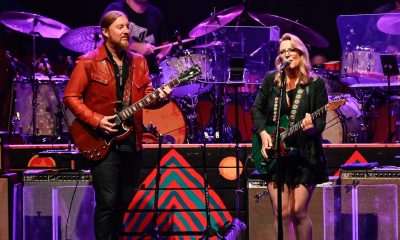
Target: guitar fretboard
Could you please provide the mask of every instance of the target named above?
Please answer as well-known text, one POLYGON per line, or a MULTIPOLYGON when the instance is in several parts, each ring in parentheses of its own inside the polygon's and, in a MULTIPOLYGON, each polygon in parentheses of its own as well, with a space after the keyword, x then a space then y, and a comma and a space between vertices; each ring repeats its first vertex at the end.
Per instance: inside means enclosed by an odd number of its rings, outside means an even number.
MULTIPOLYGON (((131 116, 136 112, 141 109, 155 100, 159 98, 160 94, 160 90, 158 88, 157 90, 146 96, 140 100, 126 108, 120 112, 118 114, 119 119, 123 122, 131 116)), ((186 72, 177 78, 175 78, 171 80, 166 84, 161 87, 162 88, 167 86, 171 88, 171 89, 176 86, 182 82, 188 81, 188 80, 201 73, 200 66, 196 65, 190 69, 186 72), (182 75, 186 75, 187 76, 182 76, 182 75)))
MULTIPOLYGON (((319 117, 323 114, 329 110, 337 109, 340 106, 344 104, 345 104, 345 99, 341 98, 340 98, 329 103, 318 109, 311 114, 311 119, 313 120, 319 117)), ((281 133, 280 135, 281 139, 283 139, 292 135, 298 131, 301 127, 301 122, 303 121, 299 121, 287 130, 281 133)))
MULTIPOLYGON (((301 126, 301 121, 299 121, 287 130, 285 137, 288 137, 292 135, 299 130, 300 130, 301 126)), ((328 105, 324 105, 324 106, 318 109, 314 112, 311 115, 311 119, 313 120, 319 117, 324 113, 326 112, 327 106, 328 105)))

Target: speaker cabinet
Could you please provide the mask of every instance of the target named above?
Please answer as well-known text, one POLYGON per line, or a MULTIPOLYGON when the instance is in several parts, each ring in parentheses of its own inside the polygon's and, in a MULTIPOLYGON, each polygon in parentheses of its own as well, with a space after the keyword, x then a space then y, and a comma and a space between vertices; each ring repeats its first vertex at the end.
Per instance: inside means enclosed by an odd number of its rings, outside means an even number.
MULTIPOLYGON (((389 226, 393 223, 393 219, 386 219, 390 217, 384 213, 384 217, 381 213, 387 211, 388 205, 380 206, 379 199, 380 197, 384 201, 389 200, 392 204, 396 199, 391 199, 393 195, 386 196, 382 186, 377 186, 369 188, 367 193, 358 193, 358 200, 357 198, 359 213, 358 217, 359 225, 359 238, 362 239, 362 235, 368 235, 368 239, 397 239, 400 223, 397 218, 397 227, 398 228, 389 226), (364 223, 369 225, 367 229, 362 227, 364 223), (368 197, 364 196, 368 193, 368 197)), ((399 201, 400 191, 400 169, 394 168, 382 169, 364 170, 342 170, 341 175, 341 184, 345 189, 341 191, 343 195, 347 185, 374 185, 393 184, 397 186, 397 216, 400 216, 400 205, 399 201)), ((349 223, 347 226, 351 226, 351 210, 348 204, 343 203, 344 196, 342 196, 341 212, 341 216, 345 218, 344 221, 346 221, 346 215, 349 223)), ((351 232, 349 232, 349 236, 351 237, 351 232)))
POLYGON ((12 239, 13 207, 14 207, 13 188, 14 184, 16 183, 17 177, 15 173, 5 174, 0 176, 0 239, 5 240, 12 239))
MULTIPOLYGON (((258 240, 275 239, 274 225, 274 215, 266 183, 261 180, 249 180, 247 185, 248 187, 248 211, 249 239, 254 240, 258 240)), ((323 238, 324 234, 323 200, 323 185, 335 185, 337 178, 332 178, 329 182, 317 186, 312 196, 308 211, 313 225, 313 239, 319 239, 323 238)))
POLYGON ((36 240, 69 239, 87 239, 89 240, 93 238, 93 215, 95 202, 94 197, 94 191, 91 185, 91 177, 89 172, 66 172, 48 171, 44 172, 26 171, 23 176, 24 180, 23 195, 23 219, 24 239, 36 240))

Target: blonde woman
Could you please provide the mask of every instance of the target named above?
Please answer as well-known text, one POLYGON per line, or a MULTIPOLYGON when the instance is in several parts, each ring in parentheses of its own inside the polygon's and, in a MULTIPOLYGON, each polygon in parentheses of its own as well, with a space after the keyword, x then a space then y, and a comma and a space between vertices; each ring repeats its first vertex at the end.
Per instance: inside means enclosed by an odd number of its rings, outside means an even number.
POLYGON ((311 120, 311 113, 328 103, 328 97, 324 82, 321 78, 316 77, 311 71, 311 66, 308 51, 304 44, 297 36, 286 33, 281 38, 279 44, 279 53, 275 61, 276 71, 266 75, 252 108, 252 117, 254 125, 261 140, 261 154, 266 159, 271 159, 270 150, 274 143, 270 133, 266 131, 266 126, 274 126, 277 119, 277 105, 282 76, 285 80, 285 92, 281 107, 281 116, 285 116, 289 119, 288 123, 294 123, 301 122, 301 129, 291 136, 285 139, 285 144, 298 150, 289 156, 284 156, 280 159, 281 169, 281 184, 277 184, 277 175, 276 166, 271 168, 266 174, 266 178, 275 216, 275 232, 277 233, 278 186, 282 191, 282 222, 284 239, 312 239, 312 224, 308 214, 308 206, 316 184, 327 181, 326 160, 322 147, 322 139, 321 134, 324 130, 326 114, 311 120))

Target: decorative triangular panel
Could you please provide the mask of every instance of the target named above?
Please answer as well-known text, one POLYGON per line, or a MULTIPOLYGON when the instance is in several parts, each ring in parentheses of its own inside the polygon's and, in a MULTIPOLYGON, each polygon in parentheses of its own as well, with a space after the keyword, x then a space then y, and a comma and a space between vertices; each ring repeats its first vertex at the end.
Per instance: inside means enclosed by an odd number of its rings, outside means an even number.
MULTIPOLYGON (((190 163, 180 154, 176 150, 172 149, 161 159, 161 167, 160 188, 159 195, 158 206, 159 210, 157 219, 157 223, 160 232, 202 232, 206 226, 207 221, 205 207, 204 180, 202 174, 190 167, 190 163)), ((124 222, 125 232, 144 232, 148 231, 153 227, 154 205, 156 178, 157 169, 155 167, 142 183, 146 188, 138 192, 133 199, 129 207, 129 211, 125 216, 124 222)), ((209 189, 210 212, 211 224, 214 229, 221 227, 228 221, 232 220, 231 214, 226 210, 226 206, 219 195, 213 190, 209 189)), ((168 239, 188 239, 190 238, 175 237, 168 237, 168 239)))

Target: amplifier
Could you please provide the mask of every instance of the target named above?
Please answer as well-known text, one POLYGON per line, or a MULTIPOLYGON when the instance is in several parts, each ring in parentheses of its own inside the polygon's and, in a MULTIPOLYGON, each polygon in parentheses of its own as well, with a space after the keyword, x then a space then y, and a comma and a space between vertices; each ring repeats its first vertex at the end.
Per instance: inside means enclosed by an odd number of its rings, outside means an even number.
POLYGON ((70 172, 64 171, 36 170, 29 170, 24 172, 23 177, 23 225, 23 231, 24 239, 38 240, 67 239, 93 239, 93 218, 95 202, 94 195, 94 191, 91 185, 91 176, 89 171, 76 171, 70 172))
MULTIPOLYGON (((384 221, 389 216, 382 215, 386 207, 378 208, 383 203, 378 203, 379 198, 384 198, 381 200, 390 199, 393 195, 387 196, 380 185, 375 187, 371 187, 368 191, 364 188, 364 194, 359 190, 358 194, 359 222, 368 221, 372 222, 367 229, 363 232, 359 229, 359 236, 368 235, 370 239, 397 239, 397 233, 393 233, 399 229, 400 229, 400 223, 398 220, 398 226, 392 228, 388 225, 394 221, 386 222, 384 221), (388 229, 394 229, 393 231, 388 229), (365 196, 367 193, 368 197, 365 196)), ((361 185, 374 185, 393 184, 397 186, 397 216, 400 216, 400 204, 399 200, 400 192, 400 168, 396 167, 386 168, 378 168, 362 170, 351 170, 347 169, 341 171, 341 183, 343 186, 356 184, 361 185)), ((342 216, 350 213, 349 204, 345 202, 341 204, 341 212, 342 216)), ((344 189, 341 194, 345 194, 346 190, 344 189)), ((351 236, 351 232, 349 232, 348 236, 351 236)), ((395 199, 391 199, 392 203, 395 199)), ((344 198, 342 195, 342 202, 344 198)))
POLYGON ((13 234, 12 228, 13 226, 13 221, 17 222, 13 213, 14 208, 17 208, 17 202, 14 198, 13 195, 14 186, 17 182, 17 173, 9 173, 4 175, 0 174, 0 239, 4 240, 13 239, 17 239, 17 236, 13 234))

